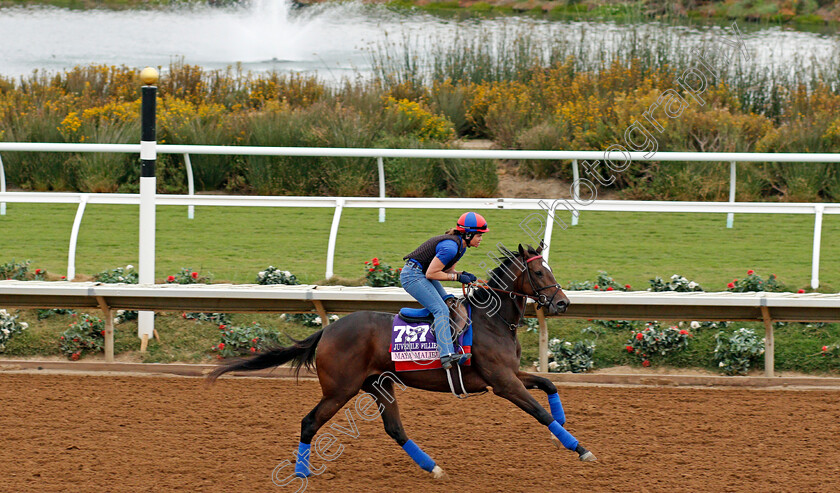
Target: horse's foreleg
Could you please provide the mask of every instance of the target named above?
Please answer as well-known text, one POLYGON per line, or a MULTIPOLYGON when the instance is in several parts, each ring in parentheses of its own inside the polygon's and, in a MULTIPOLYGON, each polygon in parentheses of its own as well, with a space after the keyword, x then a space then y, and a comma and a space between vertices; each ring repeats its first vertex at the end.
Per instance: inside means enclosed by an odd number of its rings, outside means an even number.
POLYGON ((382 385, 378 388, 368 382, 362 387, 365 391, 375 396, 378 403, 382 405, 382 411, 381 415, 386 433, 415 461, 419 467, 428 472, 436 479, 446 479, 446 473, 417 445, 413 441, 408 439, 402 424, 396 399, 393 398, 393 382, 389 379, 383 381, 382 385), (383 398, 382 390, 391 398, 383 398))
POLYGON ((533 398, 519 379, 515 376, 493 385, 494 394, 509 400, 547 427, 556 438, 568 449, 577 452, 581 461, 592 461, 596 460, 595 456, 579 444, 578 440, 573 436, 547 411, 533 398))
POLYGON ((548 379, 524 372, 517 372, 516 376, 522 383, 526 389, 537 389, 541 390, 547 394, 550 410, 553 417, 560 425, 564 425, 566 421, 564 410, 555 385, 548 379))

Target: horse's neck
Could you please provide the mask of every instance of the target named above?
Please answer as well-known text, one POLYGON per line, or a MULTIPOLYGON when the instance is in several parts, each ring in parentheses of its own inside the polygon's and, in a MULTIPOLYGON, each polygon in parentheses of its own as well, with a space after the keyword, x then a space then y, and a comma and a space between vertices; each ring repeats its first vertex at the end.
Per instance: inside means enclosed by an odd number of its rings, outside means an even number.
MULTIPOLYGON (((489 295, 495 297, 499 300, 500 304, 490 303, 489 308, 485 311, 493 325, 497 325, 508 331, 512 329, 511 325, 515 326, 519 324, 524 311, 525 303, 525 299, 519 296, 511 297, 509 294, 496 291, 488 291, 489 295)), ((509 292, 516 292, 515 281, 509 281, 503 284, 495 283, 491 286, 509 292)))

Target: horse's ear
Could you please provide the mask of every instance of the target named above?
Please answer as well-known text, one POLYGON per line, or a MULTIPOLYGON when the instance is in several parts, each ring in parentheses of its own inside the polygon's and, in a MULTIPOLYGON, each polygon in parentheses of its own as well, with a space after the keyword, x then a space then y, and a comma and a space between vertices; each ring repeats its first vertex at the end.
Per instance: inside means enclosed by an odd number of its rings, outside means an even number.
POLYGON ((520 256, 524 259, 526 258, 525 250, 524 249, 521 243, 518 246, 520 256))
POLYGON ((545 243, 542 239, 536 251, 539 254, 541 254, 545 246, 545 243))

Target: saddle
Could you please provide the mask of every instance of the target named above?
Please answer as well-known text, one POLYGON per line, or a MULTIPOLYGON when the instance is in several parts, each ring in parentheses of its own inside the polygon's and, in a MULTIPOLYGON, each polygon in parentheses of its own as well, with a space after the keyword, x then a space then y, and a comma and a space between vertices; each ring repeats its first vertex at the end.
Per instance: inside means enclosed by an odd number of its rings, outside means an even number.
MULTIPOLYGON (((457 339, 466 328, 469 321, 466 303, 463 297, 456 298, 453 294, 443 299, 450 310, 450 324, 453 340, 457 339)), ((417 309, 413 308, 402 308, 399 312, 400 318, 406 322, 411 323, 422 323, 432 325, 434 321, 434 317, 428 309, 424 308, 417 309)))

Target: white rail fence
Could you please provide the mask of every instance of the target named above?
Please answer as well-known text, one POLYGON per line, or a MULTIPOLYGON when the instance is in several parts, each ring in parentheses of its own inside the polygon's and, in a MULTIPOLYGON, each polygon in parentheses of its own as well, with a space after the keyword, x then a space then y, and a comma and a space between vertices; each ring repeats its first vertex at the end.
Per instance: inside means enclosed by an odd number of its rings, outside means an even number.
MULTIPOLYGON (((360 310, 396 311, 402 306, 419 306, 411 296, 400 288, 382 288, 304 285, 293 286, 227 285, 131 285, 84 282, 0 281, 0 306, 23 308, 54 308, 101 309, 106 323, 106 361, 113 361, 113 310, 252 312, 317 312, 326 326, 329 313, 350 313, 360 310)), ((774 376, 774 343, 773 322, 840 322, 840 294, 744 293, 681 293, 569 291, 570 307, 560 318, 586 318, 630 320, 730 320, 763 322, 765 327, 765 376, 774 376)), ((547 371, 548 332, 544 314, 535 310, 535 305, 529 301, 525 315, 538 317, 540 323, 539 354, 541 371, 547 371)), ((451 294, 460 294, 457 290, 449 288, 451 294)))
MULTIPOLYGON (((385 208, 507 209, 545 211, 547 218, 541 231, 548 245, 545 251, 550 252, 550 243, 554 222, 567 227, 554 211, 563 203, 547 203, 545 199, 417 199, 385 198, 384 158, 506 159, 527 160, 570 160, 575 178, 573 190, 574 197, 580 198, 578 160, 599 160, 605 158, 602 151, 528 151, 320 148, 180 145, 157 145, 156 152, 166 154, 183 154, 187 170, 189 195, 156 195, 156 203, 163 205, 186 205, 189 218, 193 218, 195 205, 294 207, 330 207, 335 209, 328 246, 325 277, 333 277, 335 243, 342 212, 345 207, 380 208, 379 221, 385 221, 385 208), (376 158, 379 178, 379 198, 355 197, 280 197, 195 196, 190 154, 282 156, 360 157, 376 158)), ((622 201, 575 201, 570 224, 577 225, 581 211, 727 213, 727 227, 732 227, 734 213, 814 214, 811 287, 819 287, 819 260, 823 214, 840 214, 840 204, 774 203, 735 203, 736 167, 737 162, 840 163, 840 154, 798 153, 725 153, 659 152, 647 159, 642 152, 631 152, 626 155, 632 161, 730 162, 730 202, 622 201)), ((78 208, 71 235, 68 257, 68 279, 75 278, 75 249, 80 224, 87 204, 139 204, 139 195, 119 194, 89 194, 20 192, 12 193, 6 191, 5 172, 0 158, 0 215, 5 214, 5 205, 9 202, 42 203, 78 203, 78 208)), ((140 153, 140 144, 73 144, 0 142, 0 152, 67 152, 140 153)))

